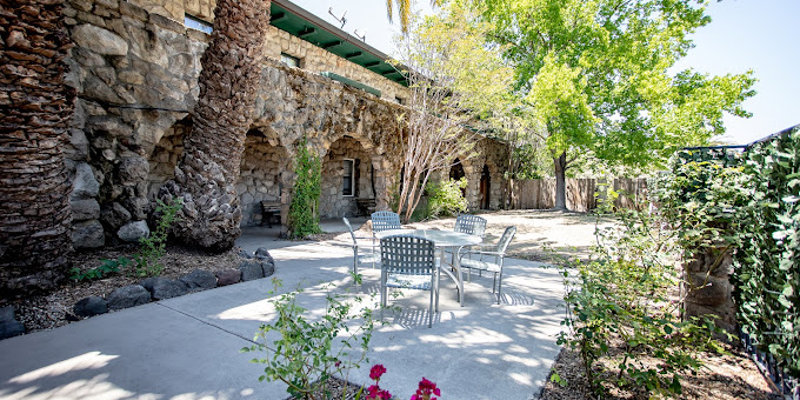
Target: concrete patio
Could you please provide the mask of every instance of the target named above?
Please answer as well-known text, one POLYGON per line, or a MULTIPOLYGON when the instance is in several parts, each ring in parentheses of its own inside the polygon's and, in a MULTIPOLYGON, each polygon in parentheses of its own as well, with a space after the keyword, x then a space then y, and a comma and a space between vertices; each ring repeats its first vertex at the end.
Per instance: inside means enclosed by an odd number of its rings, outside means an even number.
MULTIPOLYGON (((283 383, 256 381, 262 369, 248 361, 254 354, 239 354, 239 349, 249 345, 260 323, 274 319, 274 309, 270 306, 272 282, 266 278, 149 304, 96 317, 50 331, 44 331, 0 341, 0 399, 284 399, 286 395, 283 383)), ((371 343, 370 362, 383 364, 388 370, 380 382, 399 399, 408 399, 422 376, 438 383, 444 399, 536 399, 559 349, 555 342, 564 310, 562 301, 563 287, 558 272, 533 262, 507 259, 502 302, 497 306, 491 293, 491 278, 475 278, 466 285, 466 305, 459 307, 453 282, 442 279, 440 313, 435 316, 433 327, 427 328, 427 293, 410 291, 391 303, 400 306, 400 313, 386 312, 387 326, 378 327, 371 343)), ((323 312, 327 283, 332 282, 338 292, 378 293, 379 269, 363 268, 364 284, 354 287, 348 272, 352 264, 352 250, 334 242, 289 242, 260 238, 257 231, 247 231, 238 243, 249 252, 260 246, 269 247, 277 266, 275 277, 284 281, 282 292, 302 286, 305 290, 297 299, 316 316, 323 312)), ((351 373, 349 380, 361 384, 369 384, 369 365, 351 373)))

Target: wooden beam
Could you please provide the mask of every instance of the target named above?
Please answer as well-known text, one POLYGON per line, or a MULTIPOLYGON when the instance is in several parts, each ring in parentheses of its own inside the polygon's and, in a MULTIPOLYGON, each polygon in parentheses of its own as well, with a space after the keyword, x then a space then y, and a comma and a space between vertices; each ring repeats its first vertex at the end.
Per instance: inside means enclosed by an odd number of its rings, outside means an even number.
POLYGON ((273 14, 272 13, 270 22, 274 24, 274 23, 278 22, 287 18, 287 16, 286 14, 282 12, 278 12, 278 13, 273 14))
POLYGON ((313 34, 316 33, 316 29, 314 28, 307 28, 300 32, 298 36, 301 38, 304 38, 313 34))
POLYGON ((345 55, 345 58, 349 60, 360 56, 364 53, 360 51, 355 51, 357 52, 350 53, 345 55))
POLYGON ((335 42, 330 42, 323 45, 322 46, 323 49, 327 49, 326 50, 340 45, 344 43, 341 41, 333 41, 335 42))

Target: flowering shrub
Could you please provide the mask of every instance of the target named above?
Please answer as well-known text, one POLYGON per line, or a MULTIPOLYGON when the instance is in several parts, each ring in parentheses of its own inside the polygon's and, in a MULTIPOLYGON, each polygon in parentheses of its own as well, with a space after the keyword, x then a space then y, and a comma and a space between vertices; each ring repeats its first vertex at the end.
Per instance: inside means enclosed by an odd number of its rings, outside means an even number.
MULTIPOLYGON (((392 400, 392 395, 388 391, 381 388, 379 382, 382 375, 386 372, 386 368, 381 364, 376 364, 371 368, 369 376, 375 383, 367 388, 367 395, 366 400, 392 400)), ((409 400, 438 400, 438 398, 432 396, 440 396, 440 390, 435 383, 423 377, 418 384, 418 388, 415 394, 409 400)), ((355 398, 360 399, 360 395, 355 398)))

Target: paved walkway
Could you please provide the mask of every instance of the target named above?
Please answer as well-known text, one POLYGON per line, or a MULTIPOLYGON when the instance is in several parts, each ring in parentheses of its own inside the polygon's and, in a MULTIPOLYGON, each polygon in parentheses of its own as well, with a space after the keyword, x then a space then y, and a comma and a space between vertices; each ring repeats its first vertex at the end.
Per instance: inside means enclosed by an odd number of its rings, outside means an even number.
MULTIPOLYGON (((274 310, 270 305, 272 282, 268 278, 202 292, 103 315, 49 331, 44 331, 0 341, 0 399, 285 399, 285 386, 279 383, 257 382, 260 366, 247 362, 254 355, 238 353, 240 348, 248 345, 261 322, 274 319, 274 310)), ((378 328, 371 345, 370 361, 384 364, 388 371, 380 383, 400 399, 408 399, 423 376, 439 384, 444 399, 536 399, 559 349, 555 342, 563 309, 561 281, 557 272, 532 262, 507 259, 502 304, 494 305, 490 278, 475 278, 466 287, 466 307, 458 307, 453 283, 443 278, 440 309, 432 328, 427 328, 427 293, 410 291, 393 303, 401 306, 401 313, 385 315, 391 324, 378 328)), ((354 287, 348 273, 352 260, 351 249, 331 243, 290 242, 260 239, 257 232, 249 232, 240 239, 241 246, 251 251, 260 245, 270 247, 277 264, 276 277, 284 281, 284 289, 306 288, 298 299, 317 316, 324 311, 325 283, 334 282, 338 290, 378 293, 379 270, 366 268, 364 284, 354 287)), ((368 366, 350 374, 350 381, 369 384, 368 366)))

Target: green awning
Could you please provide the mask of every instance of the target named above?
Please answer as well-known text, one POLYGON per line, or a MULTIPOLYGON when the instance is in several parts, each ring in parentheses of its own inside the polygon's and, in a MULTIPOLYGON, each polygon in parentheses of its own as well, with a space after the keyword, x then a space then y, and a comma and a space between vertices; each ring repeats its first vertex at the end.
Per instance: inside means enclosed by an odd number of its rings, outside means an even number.
POLYGON ((321 75, 329 78, 343 83, 349 86, 363 90, 376 96, 381 98, 381 92, 377 89, 366 85, 360 82, 349 79, 345 77, 332 72, 322 72, 321 75))

